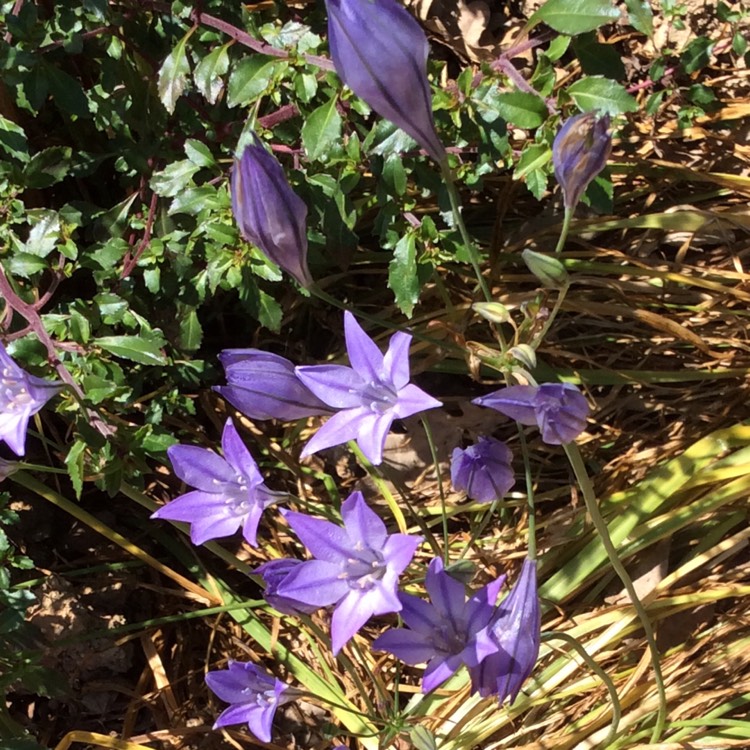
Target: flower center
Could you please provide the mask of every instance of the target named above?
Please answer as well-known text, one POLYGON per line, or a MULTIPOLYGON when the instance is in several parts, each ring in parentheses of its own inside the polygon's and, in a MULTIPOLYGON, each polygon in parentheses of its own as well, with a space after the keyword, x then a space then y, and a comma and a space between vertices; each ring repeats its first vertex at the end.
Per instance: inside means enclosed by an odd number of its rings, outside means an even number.
POLYGON ((253 503, 249 491, 246 480, 242 477, 237 476, 237 485, 227 497, 224 502, 230 514, 237 517, 245 516, 249 513, 253 503))
POLYGON ((438 650, 454 655, 461 653, 466 646, 467 638, 466 628, 464 623, 447 623, 435 627, 434 631, 435 645, 438 650))
POLYGON ((387 569, 387 565, 381 553, 371 549, 357 550, 357 556, 348 558, 344 564, 340 577, 346 580, 350 588, 360 591, 368 591, 384 576, 387 569))
POLYGON ((13 371, 9 368, 4 368, 0 374, 0 411, 9 412, 16 412, 20 411, 29 404, 32 403, 33 399, 27 388, 23 385, 23 381, 15 377, 13 371))
POLYGON ((363 405, 368 407, 372 412, 383 413, 394 407, 398 400, 397 394, 392 387, 379 381, 371 381, 362 389, 361 396, 363 405))

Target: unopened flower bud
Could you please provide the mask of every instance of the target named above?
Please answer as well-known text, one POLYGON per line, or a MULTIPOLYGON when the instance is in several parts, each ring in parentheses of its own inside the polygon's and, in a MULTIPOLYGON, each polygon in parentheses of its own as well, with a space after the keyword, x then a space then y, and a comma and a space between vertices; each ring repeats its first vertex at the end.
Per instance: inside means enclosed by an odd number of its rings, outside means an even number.
POLYGON ((426 74, 426 65, 429 49, 427 38, 418 22, 395 0, 326 0, 328 12, 328 36, 331 55, 337 73, 344 83, 379 114, 389 120, 415 139, 436 162, 441 163, 447 155, 436 132, 432 114, 431 92, 426 74))
POLYGON ((240 157, 235 159, 231 177, 231 196, 233 213, 243 238, 257 246, 269 259, 288 273, 304 287, 309 287, 313 282, 307 264, 306 204, 294 192, 287 182, 283 169, 274 156, 267 151, 256 136, 253 143, 245 147, 240 157))
POLYGON ((608 114, 600 117, 593 111, 570 117, 557 134, 553 144, 553 165, 556 178, 561 187, 566 210, 572 211, 577 204, 589 184, 604 167, 611 152, 612 142, 609 130, 610 120, 608 114))
POLYGON ((568 274, 564 266, 558 259, 527 249, 522 252, 522 257, 527 267, 531 273, 539 279, 544 286, 554 288, 559 288, 565 285, 568 281, 568 274))

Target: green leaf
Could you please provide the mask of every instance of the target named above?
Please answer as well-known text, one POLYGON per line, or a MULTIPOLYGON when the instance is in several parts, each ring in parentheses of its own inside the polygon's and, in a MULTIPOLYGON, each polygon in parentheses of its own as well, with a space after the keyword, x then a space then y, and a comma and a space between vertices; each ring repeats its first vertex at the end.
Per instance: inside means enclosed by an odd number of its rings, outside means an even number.
POLYGON ((545 144, 533 144, 525 148, 519 159, 514 173, 513 178, 517 180, 522 179, 532 171, 541 169, 548 163, 551 158, 552 154, 550 147, 545 144))
POLYGON ((152 340, 139 336, 116 335, 96 338, 92 343, 116 356, 146 365, 167 365, 167 359, 161 350, 164 341, 152 340))
POLYGON ((188 352, 195 351, 200 347, 203 336, 203 331, 195 308, 187 308, 183 306, 183 310, 180 314, 179 335, 178 342, 181 349, 188 352))
POLYGON ((26 252, 43 258, 47 256, 55 247, 59 239, 61 226, 58 212, 48 209, 34 209, 27 212, 28 218, 32 225, 25 247, 26 252))
POLYGON ((508 93, 501 93, 496 96, 493 103, 499 112, 500 116, 507 122, 524 129, 533 129, 539 127, 546 119, 549 114, 545 102, 539 97, 530 93, 517 91, 508 93))
POLYGON ((649 0, 624 0, 628 10, 629 20, 632 26, 638 31, 650 37, 653 35, 653 11, 649 0))
POLYGON ((280 330, 283 311, 280 305, 274 298, 262 291, 259 291, 258 300, 257 316, 260 323, 271 331, 278 333, 280 330))
POLYGON ((224 83, 221 77, 227 72, 229 64, 228 44, 214 50, 201 60, 196 67, 193 76, 196 87, 211 105, 216 103, 224 87, 224 83))
POLYGON ((192 163, 199 167, 213 167, 216 163, 214 156, 208 146, 202 142, 188 137, 184 145, 184 149, 187 157, 192 163))
POLYGON ((600 75, 617 80, 625 78, 626 72, 620 55, 612 45, 600 44, 597 40, 594 32, 590 32, 578 36, 573 39, 573 49, 584 73, 588 75, 600 75))
POLYGON ((169 113, 174 113, 177 100, 184 91, 190 71, 186 48, 187 42, 197 27, 192 27, 178 43, 159 69, 157 88, 160 99, 169 113))
POLYGON ((336 108, 337 97, 333 96, 328 102, 314 110, 304 123, 301 133, 303 143, 308 159, 315 160, 324 156, 334 143, 340 142, 341 138, 342 120, 336 108))
POLYGON ((394 256, 389 265, 388 287, 394 292, 395 299, 399 308, 407 317, 411 319, 414 307, 419 298, 420 286, 417 270, 416 253, 416 240, 414 234, 409 233, 399 240, 394 249, 394 256))
POLYGON ((249 104, 255 100, 265 91, 274 75, 280 62, 277 58, 271 58, 261 55, 254 55, 245 58, 233 67, 229 79, 227 95, 227 105, 231 108, 236 106, 249 104))
POLYGON ((530 27, 542 21, 561 34, 574 35, 594 30, 608 23, 616 21, 620 16, 619 10, 612 4, 611 0, 549 0, 533 14, 529 21, 530 27))
POLYGON ((578 80, 569 86, 567 91, 580 109, 585 112, 596 111, 613 115, 636 111, 637 103, 634 97, 630 95, 622 85, 612 80, 600 77, 587 77, 578 80))
POLYGON ((80 499, 83 484, 84 464, 86 444, 83 440, 77 439, 71 447, 65 459, 65 462, 77 499, 80 499))
POLYGON ((28 148, 28 144, 24 130, 14 122, 0 115, 0 147, 6 154, 23 162, 28 162, 29 158, 28 148))
POLYGON ((169 164, 164 170, 154 173, 149 184, 152 190, 161 196, 168 197, 172 197, 183 191, 187 185, 191 182, 193 175, 198 171, 199 167, 189 160, 185 159, 169 164))
POLYGON ((24 185, 29 188, 46 188, 62 180, 68 173, 72 167, 71 159, 72 151, 70 147, 53 146, 33 155, 25 168, 23 176, 24 185))
POLYGON ((685 72, 689 74, 700 71, 708 65, 710 59, 710 55, 714 45, 714 41, 705 37, 698 37, 688 44, 684 51, 680 56, 680 61, 685 72))
POLYGON ((221 193, 212 185, 201 185, 201 186, 189 188, 179 193, 174 199, 170 205, 168 212, 169 216, 180 213, 195 215, 206 209, 217 210, 228 206, 226 199, 226 193, 221 193))
POLYGON ((8 263, 9 269, 13 275, 28 278, 34 274, 47 269, 49 264, 37 255, 24 252, 16 252, 10 258, 8 263))

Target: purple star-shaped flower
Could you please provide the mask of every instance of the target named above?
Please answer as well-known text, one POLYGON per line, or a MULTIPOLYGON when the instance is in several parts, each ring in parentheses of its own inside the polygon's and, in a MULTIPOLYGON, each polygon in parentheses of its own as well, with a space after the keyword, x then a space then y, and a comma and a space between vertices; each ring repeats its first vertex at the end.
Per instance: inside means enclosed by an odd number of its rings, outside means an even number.
POLYGON ((425 584, 431 603, 405 593, 398 594, 403 606, 400 615, 408 628, 390 629, 373 642, 373 648, 390 652, 406 663, 412 665, 428 662, 422 681, 422 691, 428 693, 447 679, 464 663, 471 668, 477 667, 485 658, 498 650, 498 646, 488 633, 488 626, 495 612, 495 602, 505 579, 504 575, 488 584, 466 600, 464 585, 445 572, 442 560, 435 557, 428 568, 425 584))
POLYGON ((270 675, 264 670, 249 662, 229 661, 227 670, 212 671, 206 674, 206 684, 222 701, 232 704, 221 713, 214 724, 214 729, 236 724, 247 723, 249 729, 260 740, 267 743, 271 742, 271 732, 274 715, 278 707, 295 699, 294 690, 284 683, 270 675))
POLYGON ((400 611, 402 606, 397 594, 398 577, 411 561, 422 539, 418 536, 399 534, 388 535, 385 524, 366 504, 361 492, 354 492, 341 506, 344 528, 328 521, 289 511, 284 514, 291 527, 315 558, 293 569, 276 588, 276 594, 306 604, 321 607, 336 604, 331 626, 332 652, 336 655, 371 616, 400 611))
POLYGON ((574 385, 567 383, 546 383, 538 386, 516 385, 504 388, 472 401, 472 403, 494 409, 524 425, 537 425, 541 431, 543 441, 548 444, 558 445, 571 442, 585 429, 588 415, 590 410, 586 399, 574 385))
POLYGON ((451 480, 455 489, 464 490, 470 499, 484 503, 502 499, 515 483, 511 463, 512 455, 510 450, 503 442, 490 437, 481 436, 476 443, 464 449, 454 448, 451 458, 451 480))
POLYGON ((363 453, 373 465, 381 464, 385 440, 394 419, 407 417, 427 409, 438 407, 441 403, 410 383, 409 356, 410 334, 398 332, 392 336, 386 355, 382 354, 375 343, 363 330, 350 312, 345 312, 345 335, 348 354, 351 366, 329 365, 296 367, 296 374, 312 393, 338 412, 323 425, 305 447, 300 456, 306 457, 320 450, 355 439, 363 453))
POLYGON ((191 523, 191 541, 198 546, 208 540, 231 535, 241 527, 244 538, 251 546, 256 546, 257 529, 263 510, 287 495, 267 489, 255 461, 242 441, 232 422, 228 418, 222 436, 223 458, 210 450, 194 446, 178 445, 168 448, 168 454, 176 475, 187 484, 198 489, 178 497, 158 510, 150 517, 191 523))
POLYGON ((61 389, 63 383, 56 381, 52 382, 33 376, 21 368, 7 353, 4 347, 0 343, 0 441, 4 441, 17 456, 23 456, 25 452, 25 443, 29 420, 35 414, 61 389))
POLYGON ((536 562, 528 558, 524 561, 519 578, 505 599, 501 602, 489 627, 490 636, 497 646, 495 652, 486 657, 476 669, 470 670, 473 691, 477 691, 482 697, 497 695, 501 704, 508 697, 512 703, 533 669, 539 654, 541 618, 537 588, 536 562))

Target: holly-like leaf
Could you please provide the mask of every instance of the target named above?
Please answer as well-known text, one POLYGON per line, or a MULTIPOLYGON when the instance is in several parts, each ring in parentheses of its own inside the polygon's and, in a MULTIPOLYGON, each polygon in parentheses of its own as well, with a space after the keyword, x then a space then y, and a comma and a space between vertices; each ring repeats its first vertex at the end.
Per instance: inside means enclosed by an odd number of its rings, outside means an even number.
POLYGON ((329 100, 330 101, 312 112, 302 127, 302 140, 308 159, 315 160, 326 154, 334 143, 338 143, 341 139, 342 121, 336 107, 336 95, 329 100))
POLYGON ((178 43, 159 69, 157 89, 160 99, 169 113, 174 113, 177 100, 181 95, 185 88, 190 69, 187 53, 187 42, 194 32, 196 27, 192 27, 178 43))

